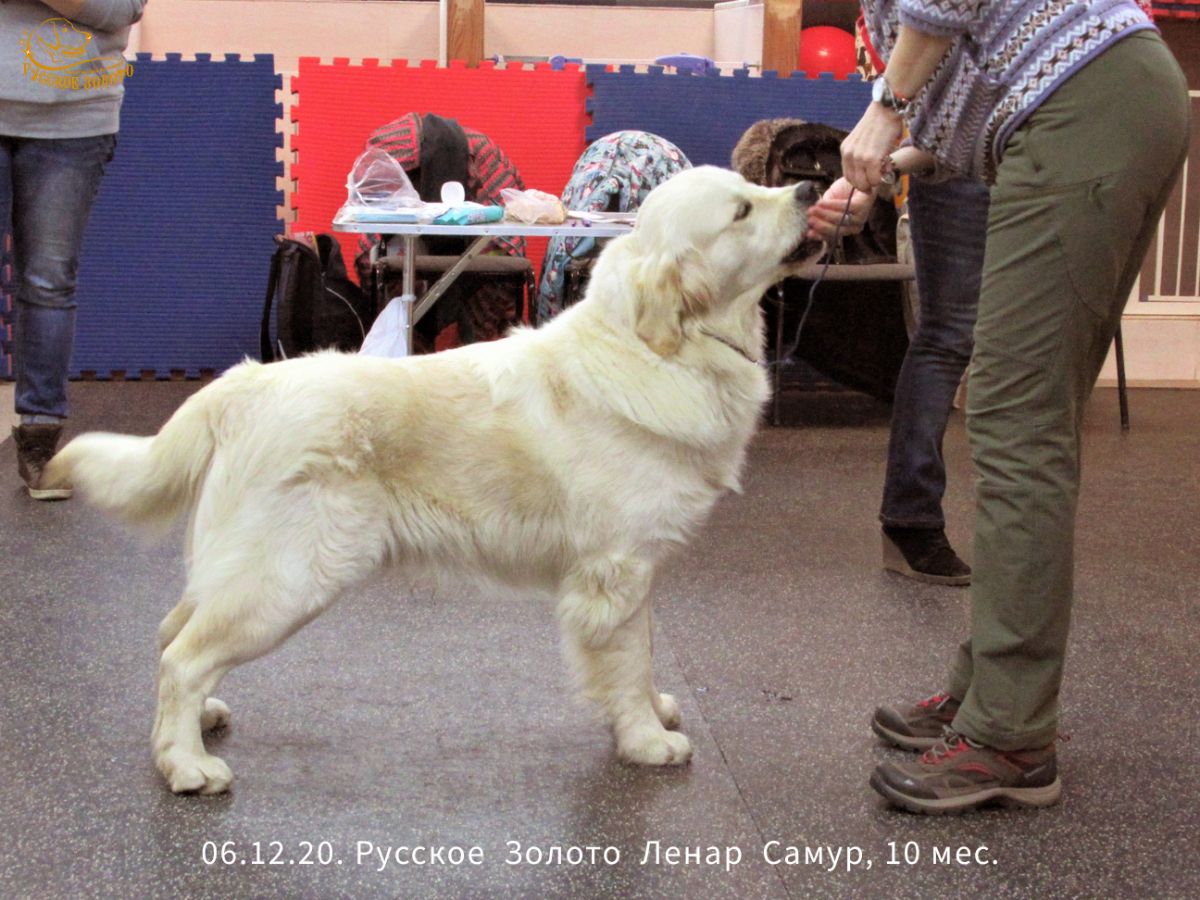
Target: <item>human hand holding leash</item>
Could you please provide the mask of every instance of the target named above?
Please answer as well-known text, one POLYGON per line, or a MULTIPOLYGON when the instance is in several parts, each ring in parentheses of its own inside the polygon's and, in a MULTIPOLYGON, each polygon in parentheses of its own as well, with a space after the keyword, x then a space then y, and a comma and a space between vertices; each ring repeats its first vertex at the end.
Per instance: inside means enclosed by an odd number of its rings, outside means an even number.
POLYGON ((896 150, 904 130, 903 118, 895 111, 885 108, 878 103, 872 103, 858 123, 841 145, 843 176, 855 190, 869 193, 875 191, 884 181, 885 173, 891 169, 890 156, 896 150))
POLYGON ((896 146, 903 133, 903 120, 899 115, 873 103, 863 118, 842 144, 843 178, 857 191, 873 193, 882 184, 893 184, 898 174, 920 174, 932 171, 936 166, 935 156, 914 146, 896 146))
POLYGON ((926 85, 944 56, 952 41, 951 37, 926 33, 907 25, 901 25, 885 70, 875 82, 872 101, 855 127, 842 145, 843 174, 856 190, 869 191, 884 183, 892 154, 897 150, 904 128, 903 112, 926 85))
MULTIPOLYGON (((876 197, 876 190, 864 191, 856 190, 845 176, 836 180, 808 211, 809 225, 807 237, 832 243, 840 236, 858 234, 863 230, 876 197)), ((883 183, 892 184, 898 174, 918 174, 933 170, 936 161, 932 155, 915 147, 905 146, 892 153, 883 169, 883 183)))

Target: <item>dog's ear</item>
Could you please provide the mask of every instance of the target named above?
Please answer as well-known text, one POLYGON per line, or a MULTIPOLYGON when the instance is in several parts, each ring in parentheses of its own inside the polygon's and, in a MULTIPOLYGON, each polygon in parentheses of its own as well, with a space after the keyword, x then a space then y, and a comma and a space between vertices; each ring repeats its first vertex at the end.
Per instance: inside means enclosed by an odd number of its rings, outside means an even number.
POLYGON ((692 249, 679 254, 663 254, 643 260, 634 290, 634 332, 658 355, 665 358, 675 354, 683 341, 683 319, 699 314, 711 304, 711 282, 703 258, 692 249))

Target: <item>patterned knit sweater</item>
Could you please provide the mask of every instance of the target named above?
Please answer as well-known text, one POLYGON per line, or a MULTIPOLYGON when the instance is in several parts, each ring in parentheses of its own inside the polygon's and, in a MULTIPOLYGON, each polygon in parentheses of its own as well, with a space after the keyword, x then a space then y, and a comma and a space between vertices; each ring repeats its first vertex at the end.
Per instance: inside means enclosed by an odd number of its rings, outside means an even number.
POLYGON ((929 34, 954 38, 950 48, 934 74, 909 107, 907 122, 913 143, 934 155, 943 167, 992 182, 1008 139, 1027 117, 1068 78, 1120 38, 1154 26, 1135 0, 939 0, 862 0, 872 42, 885 59, 892 53, 901 24, 929 34))

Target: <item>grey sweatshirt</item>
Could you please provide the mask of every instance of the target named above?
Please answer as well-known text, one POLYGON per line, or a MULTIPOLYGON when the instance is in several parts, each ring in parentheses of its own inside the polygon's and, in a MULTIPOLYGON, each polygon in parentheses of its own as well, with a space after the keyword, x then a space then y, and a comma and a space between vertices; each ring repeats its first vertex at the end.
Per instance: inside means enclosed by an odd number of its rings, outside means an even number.
POLYGON ((125 79, 133 69, 123 58, 131 24, 140 19, 146 0, 86 0, 70 20, 44 3, 33 0, 0 0, 0 135, 43 138, 86 137, 117 132, 125 79))

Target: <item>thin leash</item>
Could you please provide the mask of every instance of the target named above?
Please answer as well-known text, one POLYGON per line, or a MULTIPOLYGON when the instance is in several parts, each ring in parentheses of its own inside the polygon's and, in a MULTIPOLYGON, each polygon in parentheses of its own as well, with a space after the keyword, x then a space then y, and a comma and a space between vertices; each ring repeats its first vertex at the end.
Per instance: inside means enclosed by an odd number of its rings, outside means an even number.
MULTIPOLYGON (((803 329, 814 302, 816 290, 823 280, 832 261, 833 253, 838 244, 843 227, 849 219, 852 199, 854 195, 854 189, 850 190, 844 210, 836 228, 828 250, 825 255, 823 265, 815 280, 811 284, 804 310, 797 325, 794 338, 785 353, 777 351, 775 359, 768 363, 768 367, 782 366, 790 361, 800 342, 803 329)), ((777 315, 783 316, 784 306, 781 285, 776 285, 773 289, 776 295, 777 315)))

